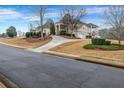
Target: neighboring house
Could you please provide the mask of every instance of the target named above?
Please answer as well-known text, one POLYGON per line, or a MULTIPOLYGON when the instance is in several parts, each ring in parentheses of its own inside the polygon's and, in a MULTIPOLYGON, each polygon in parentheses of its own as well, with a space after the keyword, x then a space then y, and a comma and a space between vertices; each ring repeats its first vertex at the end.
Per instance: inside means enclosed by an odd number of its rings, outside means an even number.
MULTIPOLYGON (((96 24, 88 23, 89 24, 86 23, 80 22, 77 27, 77 28, 76 32, 75 30, 73 34, 78 38, 85 38, 94 37, 98 37, 99 35, 98 26, 94 25, 96 24)), ((68 27, 61 21, 55 23, 55 28, 56 34, 60 34, 61 31, 67 31, 68 35, 69 34, 71 33, 71 29, 70 28, 66 28, 68 27)))
POLYGON ((0 33, 0 37, 3 37, 1 38, 7 37, 7 34, 6 33, 2 33, 1 35, 0 33))
MULTIPOLYGON (((47 23, 43 25, 43 32, 45 36, 49 36, 50 34, 50 28, 49 23, 48 25, 47 23)), ((39 27, 36 27, 35 31, 38 32, 42 31, 41 30, 41 26, 37 26, 39 27)))
POLYGON ((21 31, 17 31, 17 37, 25 37, 25 33, 21 31))

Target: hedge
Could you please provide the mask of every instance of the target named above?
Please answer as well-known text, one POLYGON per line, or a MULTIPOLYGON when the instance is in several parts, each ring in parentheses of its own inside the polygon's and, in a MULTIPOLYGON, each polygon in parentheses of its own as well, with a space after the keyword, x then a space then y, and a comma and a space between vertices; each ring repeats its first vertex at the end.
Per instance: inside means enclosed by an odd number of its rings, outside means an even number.
POLYGON ((110 45, 111 43, 111 41, 106 41, 106 39, 100 38, 92 38, 92 40, 91 40, 93 45, 110 45))
POLYGON ((61 30, 60 33, 60 35, 66 35, 68 33, 64 30, 61 30))

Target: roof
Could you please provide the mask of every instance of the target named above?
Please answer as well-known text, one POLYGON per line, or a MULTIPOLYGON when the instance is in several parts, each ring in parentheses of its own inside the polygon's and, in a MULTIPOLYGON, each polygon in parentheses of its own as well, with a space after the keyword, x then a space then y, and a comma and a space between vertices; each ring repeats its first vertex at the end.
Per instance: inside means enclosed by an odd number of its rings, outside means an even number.
MULTIPOLYGON (((43 26, 43 28, 50 28, 50 25, 47 23, 46 22, 43 26)), ((42 26, 38 26, 37 28, 36 26, 36 29, 40 29, 41 27, 42 26)))
POLYGON ((97 28, 98 26, 92 23, 88 23, 87 26, 93 28, 97 28))
MULTIPOLYGON (((92 23, 87 23, 89 24, 79 21, 79 24, 82 25, 89 26, 87 27, 97 28, 98 26, 92 23)), ((54 24, 63 23, 64 24, 62 21, 62 20, 59 21, 54 24)))
POLYGON ((59 21, 54 24, 63 24, 63 22, 64 21, 60 20, 59 21))

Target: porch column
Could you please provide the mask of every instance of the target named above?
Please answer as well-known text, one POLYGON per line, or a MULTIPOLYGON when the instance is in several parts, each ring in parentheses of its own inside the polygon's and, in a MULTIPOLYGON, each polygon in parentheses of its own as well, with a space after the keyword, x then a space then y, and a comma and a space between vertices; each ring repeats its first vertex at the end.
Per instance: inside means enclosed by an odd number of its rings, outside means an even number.
POLYGON ((58 31, 57 33, 59 36, 61 28, 60 25, 62 24, 58 24, 58 31))
POLYGON ((56 35, 58 35, 59 29, 59 25, 57 24, 55 25, 56 31, 56 35))
POLYGON ((92 24, 90 27, 90 31, 92 34, 92 24))

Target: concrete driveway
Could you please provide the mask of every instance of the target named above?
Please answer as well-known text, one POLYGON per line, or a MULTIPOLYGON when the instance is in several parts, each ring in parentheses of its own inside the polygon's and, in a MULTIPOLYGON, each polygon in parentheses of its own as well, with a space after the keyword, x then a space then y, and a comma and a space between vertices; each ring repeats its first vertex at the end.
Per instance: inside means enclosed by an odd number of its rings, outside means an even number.
POLYGON ((53 39, 51 39, 53 40, 48 43, 40 47, 33 49, 26 49, 34 52, 43 52, 49 50, 49 49, 59 45, 67 42, 76 41, 76 39, 67 39, 63 37, 59 36, 52 36, 53 39))
POLYGON ((27 87, 38 87, 43 88, 43 87, 47 88, 52 87, 56 88, 57 87, 62 88, 62 87, 66 88, 75 87, 124 87, 124 69, 122 69, 106 66, 90 63, 77 61, 75 60, 64 58, 59 57, 45 54, 38 53, 34 53, 29 51, 25 51, 23 50, 10 47, 2 45, 0 45, 0 72, 13 82, 17 84, 20 87, 26 88, 27 87))

